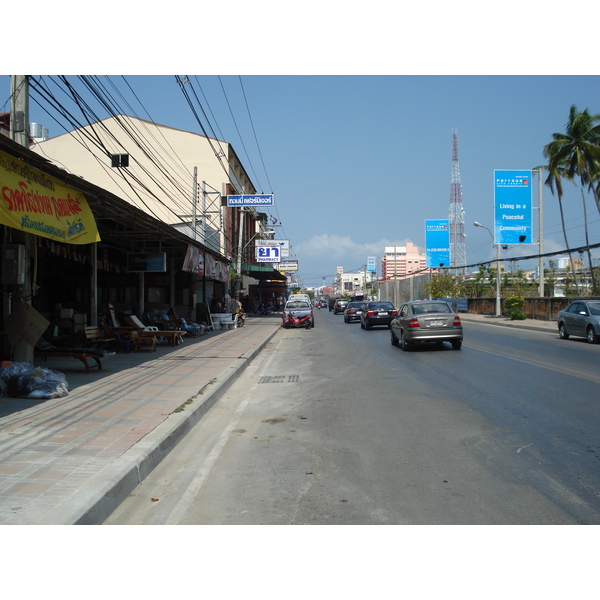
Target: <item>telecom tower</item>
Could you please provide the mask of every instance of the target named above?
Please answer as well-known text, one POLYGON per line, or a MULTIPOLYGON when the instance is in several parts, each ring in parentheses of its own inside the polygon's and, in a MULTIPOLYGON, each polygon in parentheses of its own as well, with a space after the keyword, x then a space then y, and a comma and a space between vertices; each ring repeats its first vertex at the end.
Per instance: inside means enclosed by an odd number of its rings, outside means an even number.
POLYGON ((464 224, 464 211, 462 201, 462 188, 460 174, 458 155, 458 140, 455 128, 453 131, 452 164, 452 172, 450 202, 449 212, 450 232, 450 265, 455 273, 463 271, 466 266, 466 254, 464 224))

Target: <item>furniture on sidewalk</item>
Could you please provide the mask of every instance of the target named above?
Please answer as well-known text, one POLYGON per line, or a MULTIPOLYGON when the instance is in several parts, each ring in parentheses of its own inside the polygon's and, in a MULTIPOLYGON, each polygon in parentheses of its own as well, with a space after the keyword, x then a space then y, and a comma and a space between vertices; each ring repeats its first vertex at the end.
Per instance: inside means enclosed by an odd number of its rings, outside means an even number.
POLYGON ((114 306, 110 302, 108 305, 108 313, 109 325, 107 326, 117 339, 120 345, 124 346, 128 352, 132 349, 137 352, 147 348, 149 352, 156 351, 156 333, 145 330, 145 326, 140 322, 141 328, 131 324, 130 317, 126 317, 129 325, 124 327, 118 320, 114 306))
POLYGON ((108 344, 112 343, 116 341, 116 337, 108 337, 102 332, 98 326, 84 326, 84 332, 85 338, 87 342, 93 345, 100 344, 108 344))
POLYGON ((237 327, 237 315, 233 315, 232 313, 216 313, 210 315, 212 320, 214 324, 214 328, 228 329, 232 329, 237 327))
POLYGON ((82 362, 84 365, 87 373, 91 373, 91 367, 96 367, 102 371, 102 364, 100 359, 115 355, 115 352, 92 348, 60 348, 52 345, 41 337, 36 344, 34 350, 34 356, 46 359, 54 357, 71 357, 82 362), (93 359, 96 364, 89 364, 88 358, 93 359))
POLYGON ((132 315, 125 318, 131 326, 132 330, 143 336, 152 336, 155 338, 164 338, 170 342, 171 347, 174 347, 183 341, 183 336, 185 336, 187 332, 180 330, 162 330, 155 326, 145 326, 135 315, 132 315))

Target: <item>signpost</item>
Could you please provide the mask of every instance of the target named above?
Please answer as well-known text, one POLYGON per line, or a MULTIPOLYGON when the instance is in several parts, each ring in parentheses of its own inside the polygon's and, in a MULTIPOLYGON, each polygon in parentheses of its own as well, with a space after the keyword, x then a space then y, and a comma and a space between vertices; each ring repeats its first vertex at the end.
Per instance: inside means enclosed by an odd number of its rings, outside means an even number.
POLYGON ((495 219, 494 224, 494 242, 501 245, 532 243, 532 201, 531 170, 494 170, 495 219))

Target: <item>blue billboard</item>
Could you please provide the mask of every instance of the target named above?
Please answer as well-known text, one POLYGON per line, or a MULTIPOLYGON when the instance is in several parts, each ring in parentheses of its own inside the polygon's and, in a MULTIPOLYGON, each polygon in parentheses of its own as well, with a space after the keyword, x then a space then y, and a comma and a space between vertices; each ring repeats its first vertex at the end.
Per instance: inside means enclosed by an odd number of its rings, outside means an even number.
POLYGON ((494 244, 532 244, 532 199, 531 170, 494 170, 494 199, 495 203, 494 224, 494 244))
POLYGON ((442 266, 450 267, 450 233, 449 220, 425 220, 425 227, 426 261, 426 267, 431 268, 438 268, 442 266))

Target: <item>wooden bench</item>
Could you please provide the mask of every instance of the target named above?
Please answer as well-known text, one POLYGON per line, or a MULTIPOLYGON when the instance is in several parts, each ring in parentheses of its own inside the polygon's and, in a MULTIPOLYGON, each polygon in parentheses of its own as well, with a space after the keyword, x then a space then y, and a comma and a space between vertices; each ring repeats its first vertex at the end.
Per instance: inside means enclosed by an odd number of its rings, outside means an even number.
MULTIPOLYGON (((43 358, 45 359, 55 357, 71 357, 81 361, 84 365, 87 373, 91 373, 91 367, 96 366, 98 370, 102 370, 102 365, 100 360, 101 356, 93 353, 93 350, 81 350, 81 351, 74 349, 69 350, 67 349, 58 349, 51 351, 34 351, 34 356, 43 358), (97 363, 94 365, 89 365, 87 358, 92 358, 97 363)), ((110 353, 107 355, 111 355, 115 353, 110 353)))
POLYGON ((84 326, 84 332, 86 340, 91 343, 106 343, 115 342, 117 338, 112 338, 104 336, 100 330, 98 326, 84 326))

